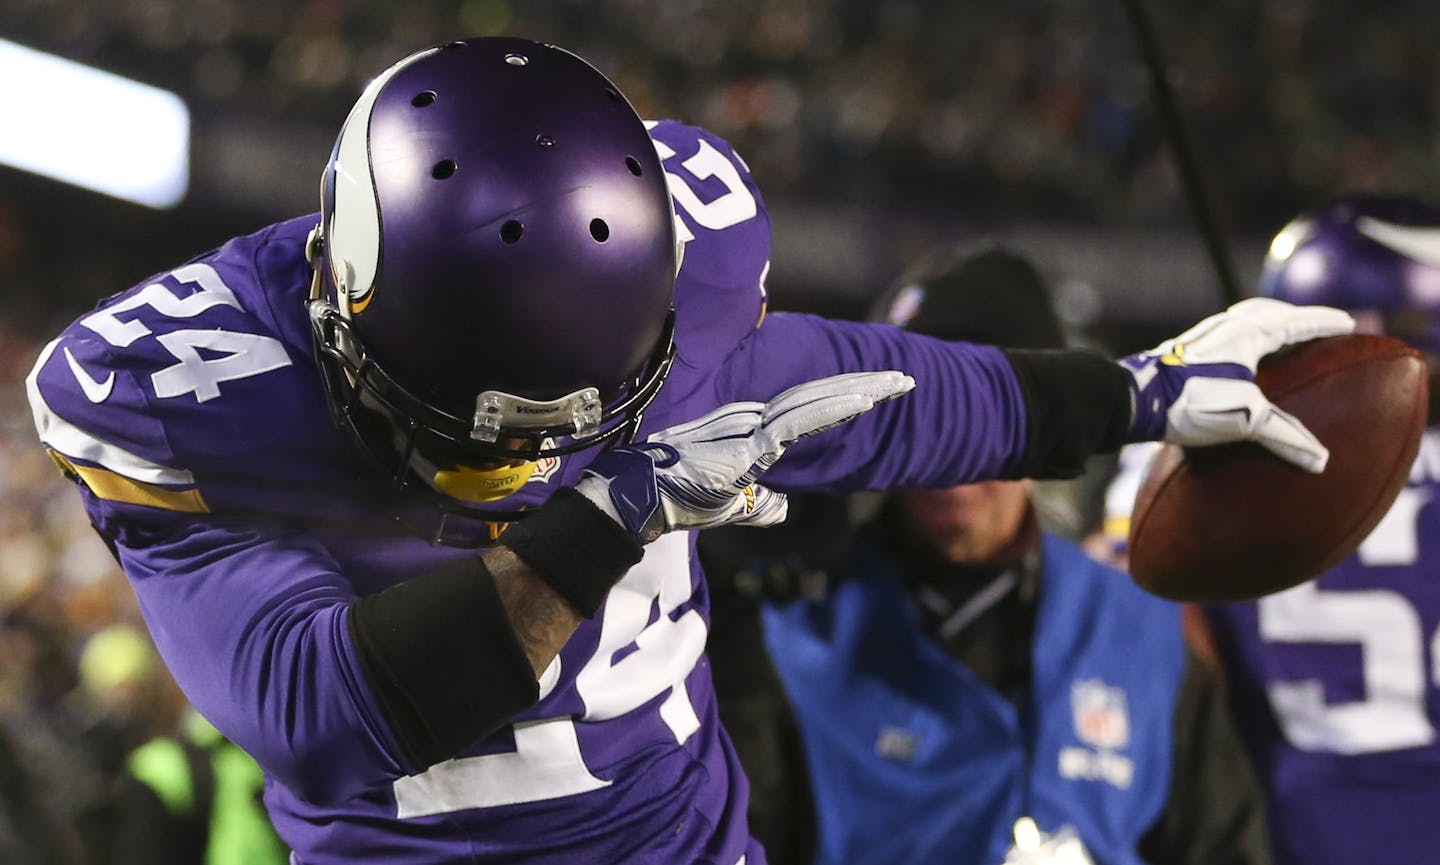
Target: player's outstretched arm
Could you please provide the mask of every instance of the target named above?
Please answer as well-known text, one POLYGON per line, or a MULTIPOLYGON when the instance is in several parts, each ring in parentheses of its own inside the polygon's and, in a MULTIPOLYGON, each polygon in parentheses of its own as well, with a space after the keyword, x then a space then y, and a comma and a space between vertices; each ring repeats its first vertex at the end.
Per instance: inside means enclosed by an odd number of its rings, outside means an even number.
POLYGON ((594 615, 615 583, 642 557, 643 546, 667 532, 739 523, 767 526, 785 519, 785 497, 756 483, 792 443, 842 423, 913 387, 909 377, 895 371, 835 377, 801 384, 764 403, 726 404, 698 420, 662 431, 643 444, 615 448, 597 458, 576 488, 561 490, 533 514, 510 528, 493 549, 358 601, 351 616, 351 633, 371 690, 412 765, 423 767, 448 758, 501 725, 537 700, 537 680, 583 620, 594 615), (466 677, 466 686, 456 686, 456 674, 466 677))
POLYGON ((1150 352, 1117 362, 1085 350, 1012 350, 935 339, 882 325, 832 321, 805 315, 775 313, 733 353, 714 380, 721 399, 763 399, 798 380, 869 369, 904 368, 918 382, 913 396, 860 419, 843 434, 800 442, 767 481, 777 489, 825 489, 840 492, 908 486, 941 486, 1005 477, 1074 477, 1090 455, 1114 450, 1128 442, 1162 439, 1190 445, 1253 439, 1313 471, 1323 465, 1323 450, 1295 420, 1274 408, 1252 382, 1258 358, 1292 343, 1351 331, 1354 323, 1343 312, 1319 307, 1297 307, 1269 300, 1243 302, 1150 352), (1183 345, 1177 357, 1168 350, 1183 345))

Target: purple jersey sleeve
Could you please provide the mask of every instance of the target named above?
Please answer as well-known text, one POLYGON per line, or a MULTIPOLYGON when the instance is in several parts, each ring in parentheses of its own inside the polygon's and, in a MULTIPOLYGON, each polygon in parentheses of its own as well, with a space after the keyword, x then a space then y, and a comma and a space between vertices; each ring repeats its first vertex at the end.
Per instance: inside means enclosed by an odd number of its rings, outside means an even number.
POLYGON ((188 698, 218 729, 256 758, 265 770, 303 798, 315 802, 336 801, 376 787, 387 786, 406 771, 392 755, 399 753, 369 695, 346 633, 348 611, 356 593, 327 552, 310 538, 299 534, 269 534, 253 525, 233 529, 207 521, 167 520, 170 524, 130 533, 131 543, 117 543, 116 553, 130 578, 155 641, 188 698))
POLYGON ((779 489, 818 488, 841 491, 903 487, 943 486, 1012 475, 1026 443, 1024 403, 1014 372, 1002 354, 995 348, 942 341, 905 332, 889 326, 832 321, 808 315, 772 314, 729 360, 716 378, 721 400, 766 400, 794 384, 835 374, 869 370, 900 369, 916 379, 916 388, 910 393, 840 427, 795 444, 768 474, 764 482, 779 489))

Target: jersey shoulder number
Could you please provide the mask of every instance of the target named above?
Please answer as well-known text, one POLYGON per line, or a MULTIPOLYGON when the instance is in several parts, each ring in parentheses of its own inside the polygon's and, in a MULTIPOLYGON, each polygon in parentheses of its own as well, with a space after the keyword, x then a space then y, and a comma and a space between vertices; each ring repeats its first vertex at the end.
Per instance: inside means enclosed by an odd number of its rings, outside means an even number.
POLYGON ((203 260, 193 262, 113 297, 77 320, 43 350, 27 380, 27 391, 39 436, 63 469, 76 476, 101 499, 191 512, 208 510, 176 441, 188 432, 201 436, 227 427, 234 438, 265 416, 254 414, 264 400, 253 387, 248 394, 234 394, 236 383, 293 365, 289 351, 244 306, 240 298, 215 267, 203 260))
POLYGON ((677 239, 682 246, 681 267, 676 287, 677 337, 681 357, 697 363, 712 352, 722 357, 760 323, 768 299, 765 281, 769 271, 771 242, 769 219, 761 195, 748 167, 727 141, 701 129, 671 120, 646 123, 666 176, 676 214, 677 239))

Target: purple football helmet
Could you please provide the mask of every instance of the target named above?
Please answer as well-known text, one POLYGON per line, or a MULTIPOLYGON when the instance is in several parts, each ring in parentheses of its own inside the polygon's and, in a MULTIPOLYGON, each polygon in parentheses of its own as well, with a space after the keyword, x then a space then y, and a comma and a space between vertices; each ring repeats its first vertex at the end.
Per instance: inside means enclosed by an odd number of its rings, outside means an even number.
POLYGON ((486 467, 539 459, 630 438, 668 373, 673 354, 673 291, 678 261, 672 204, 654 145, 631 105, 601 73, 570 52, 517 38, 485 38, 450 43, 413 54, 377 76, 354 105, 339 135, 323 177, 321 218, 309 245, 316 276, 310 309, 320 366, 336 416, 403 485, 416 473, 425 480, 447 466, 486 467))
POLYGON ((1433 370, 1440 359, 1440 210, 1410 198, 1394 196, 1355 195, 1343 197, 1296 217, 1273 238, 1259 287, 1260 294, 1299 304, 1320 304, 1342 308, 1354 314, 1362 331, 1384 333, 1404 340, 1427 354, 1433 370))

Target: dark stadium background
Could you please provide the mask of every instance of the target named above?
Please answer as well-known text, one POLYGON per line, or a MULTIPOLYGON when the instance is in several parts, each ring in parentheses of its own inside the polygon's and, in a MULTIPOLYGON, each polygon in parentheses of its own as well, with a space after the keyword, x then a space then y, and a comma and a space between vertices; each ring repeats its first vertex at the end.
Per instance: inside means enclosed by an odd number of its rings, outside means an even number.
MULTIPOLYGON (((934 245, 985 231, 999 232, 1035 251, 1058 281, 1073 284, 1071 315, 1127 337, 1131 328, 1192 318, 1215 304, 1215 287, 1156 120, 1143 65, 1119 0, 1021 0, 1002 4, 905 0, 787 0, 352 2, 341 0, 8 0, 0 6, 0 36, 181 93, 193 110, 192 191, 178 208, 157 213, 0 168, 0 292, 8 308, 69 312, 237 232, 315 207, 319 172, 343 114, 367 78, 416 47, 462 35, 517 33, 572 48, 615 78, 646 116, 675 116, 710 127, 733 141, 760 181, 774 215, 776 247, 771 287, 778 304, 854 314, 906 259, 934 245), (1106 303, 1097 308, 1073 282, 1088 284, 1106 303)), ((1251 281, 1267 235, 1298 209, 1340 190, 1384 189, 1423 194, 1437 182, 1436 113, 1440 106, 1440 12, 1421 0, 1169 0, 1149 5, 1224 228, 1243 282, 1251 281)))

